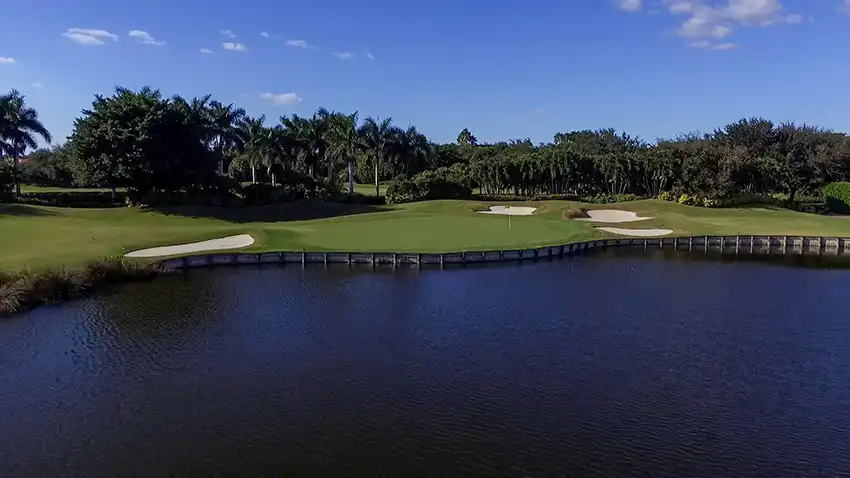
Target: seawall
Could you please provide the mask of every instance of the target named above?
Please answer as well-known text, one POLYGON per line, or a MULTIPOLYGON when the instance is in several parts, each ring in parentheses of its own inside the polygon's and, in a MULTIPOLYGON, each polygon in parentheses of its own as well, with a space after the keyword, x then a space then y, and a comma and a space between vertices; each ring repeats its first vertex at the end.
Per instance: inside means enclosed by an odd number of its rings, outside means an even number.
POLYGON ((364 252, 329 252, 289 251, 254 253, 212 253, 165 259, 158 263, 166 269, 186 269, 224 265, 249 264, 362 264, 421 265, 440 266, 451 264, 466 264, 534 260, 560 258, 603 248, 618 247, 631 247, 699 251, 716 251, 733 254, 799 254, 839 255, 850 254, 850 238, 837 237, 783 236, 700 236, 657 238, 626 238, 602 239, 525 249, 505 250, 470 251, 444 253, 364 252))

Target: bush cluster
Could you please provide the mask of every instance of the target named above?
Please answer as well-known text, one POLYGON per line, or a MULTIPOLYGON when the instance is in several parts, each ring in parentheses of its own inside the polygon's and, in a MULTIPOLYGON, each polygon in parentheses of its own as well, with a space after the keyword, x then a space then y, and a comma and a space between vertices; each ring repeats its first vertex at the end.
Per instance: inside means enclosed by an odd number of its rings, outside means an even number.
POLYGON ((15 275, 0 274, 0 316, 26 310, 44 304, 50 304, 80 297, 95 288, 101 285, 152 279, 162 270, 158 265, 141 263, 121 258, 109 258, 91 263, 82 269, 76 270, 60 268, 33 272, 25 272, 15 275))
POLYGON ((822 193, 825 199, 827 209, 831 212, 843 214, 850 214, 850 182, 836 182, 828 184, 822 189, 822 193))
POLYGON ((284 203, 305 200, 325 201, 340 195, 340 191, 335 183, 330 183, 320 178, 316 178, 293 171, 289 171, 281 178, 280 183, 274 186, 267 184, 254 184, 243 186, 241 193, 243 205, 248 206, 284 203))
POLYGON ((437 199, 467 199, 472 197, 472 187, 467 176, 455 168, 442 167, 434 170, 425 171, 409 179, 400 179, 392 182, 387 189, 385 201, 389 204, 398 204, 437 199))
POLYGON ((609 204, 627 202, 643 199, 642 197, 634 194, 614 194, 612 195, 607 195, 585 196, 580 199, 581 202, 595 204, 609 204))
POLYGON ((81 192, 67 191, 65 192, 42 192, 22 193, 18 201, 22 203, 49 206, 64 207, 87 208, 99 208, 120 206, 124 205, 129 194, 125 192, 116 192, 113 198, 112 192, 103 192, 93 191, 81 192))

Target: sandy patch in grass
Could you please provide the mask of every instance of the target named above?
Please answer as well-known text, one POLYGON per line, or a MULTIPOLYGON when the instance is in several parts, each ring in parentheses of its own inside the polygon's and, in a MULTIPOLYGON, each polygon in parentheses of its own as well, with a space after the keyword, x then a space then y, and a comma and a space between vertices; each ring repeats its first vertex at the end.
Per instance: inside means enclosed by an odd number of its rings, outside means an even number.
POLYGON ((672 233, 674 231, 667 229, 628 229, 612 227, 598 227, 598 229, 614 234, 627 236, 646 237, 664 236, 672 233))
POLYGON ((249 246, 254 243, 254 239, 249 233, 187 244, 158 247, 134 251, 126 254, 126 257, 143 258, 159 257, 198 252, 241 248, 249 246))
POLYGON ((651 217, 639 217, 636 213, 629 211, 606 209, 599 209, 597 210, 587 210, 586 212, 589 218, 578 218, 574 220, 584 221, 608 223, 621 223, 652 219, 651 217))
POLYGON ((479 213, 484 214, 514 215, 523 216, 531 215, 537 208, 533 207, 511 206, 512 207, 500 206, 490 206, 489 210, 483 211, 478 211, 479 213))

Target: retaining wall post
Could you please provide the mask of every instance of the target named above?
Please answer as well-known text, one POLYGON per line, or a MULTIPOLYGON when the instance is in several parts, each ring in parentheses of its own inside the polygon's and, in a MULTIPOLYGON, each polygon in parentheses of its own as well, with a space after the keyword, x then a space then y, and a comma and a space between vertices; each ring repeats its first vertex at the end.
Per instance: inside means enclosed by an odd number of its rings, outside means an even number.
POLYGON ((439 263, 442 268, 444 265, 444 254, 442 253, 440 253, 439 258, 439 263))
POLYGON ((754 244, 754 236, 751 235, 750 237, 749 250, 749 254, 752 255, 753 253, 754 247, 753 242, 754 244))

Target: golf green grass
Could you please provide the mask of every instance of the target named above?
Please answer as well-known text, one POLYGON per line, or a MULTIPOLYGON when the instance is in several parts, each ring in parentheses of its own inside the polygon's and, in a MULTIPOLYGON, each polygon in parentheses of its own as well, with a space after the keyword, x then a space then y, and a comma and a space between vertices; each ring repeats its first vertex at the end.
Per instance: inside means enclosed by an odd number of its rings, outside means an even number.
POLYGON ((652 200, 610 205, 584 205, 559 201, 521 203, 539 208, 533 216, 514 216, 509 220, 507 216, 478 214, 472 211, 483 203, 447 200, 388 206, 371 206, 329 203, 293 204, 237 209, 207 208, 173 208, 161 213, 130 208, 92 209, 58 208, 10 204, 0 205, 0 270, 8 272, 64 266, 73 267, 107 256, 122 255, 129 251, 151 247, 186 243, 244 233, 252 234, 257 242, 243 251, 256 252, 270 250, 425 252, 524 248, 615 236, 592 228, 593 223, 562 219, 562 208, 567 205, 601 209, 629 210, 653 219, 615 225, 626 228, 669 228, 677 235, 775 235, 850 236, 850 220, 777 209, 740 208, 736 209, 706 209, 652 200))

